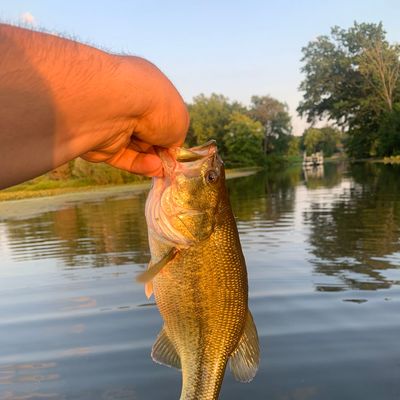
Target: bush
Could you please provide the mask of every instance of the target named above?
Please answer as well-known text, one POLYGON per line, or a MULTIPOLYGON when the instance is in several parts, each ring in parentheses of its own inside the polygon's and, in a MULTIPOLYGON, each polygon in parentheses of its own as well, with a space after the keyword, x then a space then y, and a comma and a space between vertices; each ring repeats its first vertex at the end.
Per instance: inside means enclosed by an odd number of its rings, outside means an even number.
POLYGON ((88 162, 79 158, 74 161, 71 174, 73 179, 82 179, 92 184, 97 184, 101 185, 108 184, 121 184, 130 182, 143 181, 149 178, 147 178, 123 171, 103 163, 94 163, 88 162))
POLYGON ((382 119, 382 122, 379 128, 378 133, 378 137, 377 152, 379 156, 389 156, 396 155, 400 154, 400 104, 396 103, 393 108, 392 112, 386 113, 382 119))
POLYGON ((236 167, 260 165, 263 157, 262 148, 263 129, 260 123, 253 120, 249 117, 238 112, 234 112, 230 118, 230 121, 225 128, 227 132, 223 137, 227 153, 226 158, 226 163, 228 167, 236 167))

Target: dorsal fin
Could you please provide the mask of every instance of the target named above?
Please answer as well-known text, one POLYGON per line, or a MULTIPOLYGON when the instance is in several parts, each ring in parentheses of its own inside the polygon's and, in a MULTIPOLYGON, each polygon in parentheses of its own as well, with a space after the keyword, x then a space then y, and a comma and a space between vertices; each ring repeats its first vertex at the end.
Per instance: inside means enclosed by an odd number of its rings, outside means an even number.
POLYGON ((250 311, 248 311, 244 331, 237 347, 230 357, 230 368, 235 379, 241 382, 250 382, 255 376, 259 366, 260 356, 259 344, 257 331, 250 311))
POLYGON ((175 348, 173 344, 166 333, 164 326, 158 336, 153 346, 151 355, 154 361, 161 364, 179 369, 181 369, 181 364, 179 355, 177 353, 175 348))

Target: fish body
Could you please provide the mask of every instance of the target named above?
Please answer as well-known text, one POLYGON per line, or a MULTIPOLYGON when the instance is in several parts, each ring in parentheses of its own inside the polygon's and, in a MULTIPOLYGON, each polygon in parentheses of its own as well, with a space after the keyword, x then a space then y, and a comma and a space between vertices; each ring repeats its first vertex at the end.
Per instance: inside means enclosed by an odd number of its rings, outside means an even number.
POLYGON ((149 229, 149 242, 152 257, 147 278, 146 291, 149 296, 152 291, 164 322, 163 327, 153 347, 152 356, 156 362, 182 369, 182 385, 181 400, 217 400, 228 359, 235 378, 244 382, 250 381, 257 371, 259 360, 258 335, 248 305, 248 288, 246 266, 240 243, 234 216, 230 204, 225 182, 223 163, 219 157, 215 143, 211 143, 188 150, 178 150, 172 155, 166 151, 160 154, 164 162, 166 178, 155 178, 146 206, 146 216, 149 229))

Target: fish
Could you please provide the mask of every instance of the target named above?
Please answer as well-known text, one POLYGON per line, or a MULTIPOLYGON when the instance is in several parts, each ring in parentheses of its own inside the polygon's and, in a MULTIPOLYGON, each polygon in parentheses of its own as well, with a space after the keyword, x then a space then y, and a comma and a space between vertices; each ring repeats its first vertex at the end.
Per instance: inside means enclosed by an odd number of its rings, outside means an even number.
POLYGON ((225 181, 225 169, 214 140, 193 148, 157 149, 164 168, 164 176, 154 178, 146 203, 145 210, 151 259, 147 270, 138 275, 137 280, 145 285, 145 291, 148 298, 153 294, 164 324, 152 348, 151 356, 155 362, 182 370, 181 400, 207 400, 218 399, 226 368, 228 363, 235 379, 241 382, 250 382, 256 374, 260 360, 260 351, 257 330, 248 305, 248 282, 246 265, 225 181))

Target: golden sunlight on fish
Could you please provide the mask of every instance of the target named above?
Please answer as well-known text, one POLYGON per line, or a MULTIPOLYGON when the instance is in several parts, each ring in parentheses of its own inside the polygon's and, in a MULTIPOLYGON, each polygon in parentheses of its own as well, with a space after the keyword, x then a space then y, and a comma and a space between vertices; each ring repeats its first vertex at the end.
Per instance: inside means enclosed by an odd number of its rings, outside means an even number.
POLYGON ((217 400, 228 359, 233 376, 241 382, 249 382, 256 374, 259 362, 259 347, 257 331, 251 314, 248 308, 248 288, 246 268, 235 221, 231 208, 225 182, 225 174, 223 164, 217 152, 217 145, 213 141, 192 149, 160 150, 159 154, 164 164, 165 178, 155 178, 146 205, 146 217, 148 226, 151 260, 148 270, 138 277, 138 281, 146 283, 146 294, 149 298, 154 291, 156 302, 164 321, 164 325, 152 349, 152 358, 159 363, 182 369, 182 385, 181 400, 217 400))

